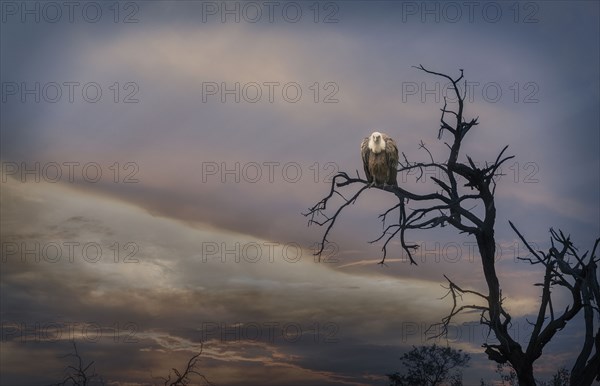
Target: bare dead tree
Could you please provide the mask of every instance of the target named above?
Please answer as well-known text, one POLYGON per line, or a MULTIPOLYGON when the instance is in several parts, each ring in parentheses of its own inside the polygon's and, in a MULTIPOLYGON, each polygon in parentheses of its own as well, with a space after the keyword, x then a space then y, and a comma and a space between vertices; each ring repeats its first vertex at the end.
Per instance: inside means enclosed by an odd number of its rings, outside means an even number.
MULTIPOLYGON (((70 365, 66 367, 67 376, 61 381, 50 386, 89 386, 93 384, 97 384, 94 380, 98 380, 98 384, 104 385, 104 380, 96 373, 94 361, 89 362, 87 365, 79 354, 75 341, 73 341, 73 352, 61 357, 63 358, 72 357, 76 358, 75 365, 70 365)), ((206 386, 215 386, 206 377, 197 370, 199 359, 203 350, 203 345, 201 343, 200 352, 192 356, 189 360, 184 370, 180 371, 173 367, 167 377, 155 377, 163 381, 164 386, 184 386, 191 385, 191 376, 195 375, 199 376, 206 386)))
POLYGON ((600 239, 596 240, 591 253, 588 258, 588 251, 581 255, 568 236, 550 229, 551 239, 551 246, 547 253, 540 251, 536 252, 512 223, 510 225, 528 249, 533 258, 518 258, 533 265, 541 264, 545 271, 543 282, 534 284, 542 287, 542 296, 536 322, 528 322, 534 327, 525 353, 533 361, 541 356, 544 347, 558 331, 563 329, 567 323, 583 310, 585 330, 585 336, 582 348, 571 371, 570 380, 571 385, 591 385, 595 378, 600 382, 600 326, 594 332, 594 314, 600 318, 600 287, 598 279, 598 262, 600 258, 596 257, 596 252, 600 239), (570 295, 570 305, 562 312, 554 311, 552 293, 559 288, 564 288, 570 295))
MULTIPOLYGON (((503 308, 503 299, 495 265, 495 240, 494 231, 496 216, 495 198, 496 178, 501 175, 500 166, 515 156, 505 156, 506 145, 494 159, 481 168, 466 154, 466 163, 458 161, 463 139, 478 122, 478 118, 467 120, 464 116, 464 103, 467 88, 465 80, 464 94, 460 91, 459 86, 464 77, 462 68, 457 78, 429 70, 421 65, 415 68, 449 81, 457 98, 457 109, 449 109, 445 97, 438 132, 439 141, 447 133, 451 140, 445 143, 449 151, 444 161, 437 161, 422 141, 419 146, 427 155, 427 161, 410 162, 404 153, 397 172, 417 172, 417 181, 424 178, 423 168, 435 168, 443 178, 430 177, 432 189, 429 193, 415 193, 401 186, 373 187, 390 192, 397 197, 398 203, 379 216, 384 224, 382 233, 373 243, 383 240, 381 264, 385 262, 389 242, 397 236, 411 263, 417 265, 412 255, 419 246, 406 241, 406 231, 430 229, 450 225, 458 231, 475 237, 487 286, 487 294, 474 290, 462 288, 446 276, 448 292, 453 301, 452 311, 441 321, 441 332, 438 336, 447 334, 452 319, 461 312, 479 312, 481 324, 487 326, 500 343, 494 345, 484 344, 485 352, 491 360, 501 364, 508 363, 515 370, 520 386, 535 386, 532 363, 542 355, 542 350, 552 337, 583 309, 586 328, 584 345, 571 373, 572 386, 590 385, 594 377, 600 377, 600 329, 594 330, 594 314, 600 315, 599 307, 596 248, 600 239, 596 241, 593 250, 586 263, 586 254, 580 257, 568 236, 552 231, 552 240, 560 245, 560 251, 553 247, 547 255, 540 252, 534 254, 535 259, 525 259, 532 264, 542 264, 547 268, 542 288, 543 297, 528 347, 524 350, 508 331, 513 317, 503 308), (553 286, 561 286, 571 291, 574 303, 559 315, 554 315, 550 294, 553 286), (463 295, 469 294, 480 300, 473 304, 459 304, 463 295), (386 226, 388 215, 398 210, 398 221, 386 226), (477 213, 471 208, 482 207, 481 213, 477 213), (576 260, 570 264, 568 257, 572 257, 576 260)), ((344 209, 353 204, 369 187, 367 181, 361 178, 357 170, 355 179, 343 171, 335 175, 328 194, 305 213, 310 224, 326 227, 316 254, 320 257, 325 249, 331 230, 344 209), (342 197, 342 203, 330 215, 328 205, 335 205, 333 198, 342 197), (360 187, 357 191, 350 187, 360 187)), ((518 236, 524 241, 517 229, 511 224, 518 236)))
POLYGON ((156 377, 164 382, 164 386, 183 386, 190 385, 192 381, 191 378, 192 375, 196 375, 202 379, 205 384, 211 386, 215 386, 206 377, 197 370, 199 359, 202 353, 203 346, 201 343, 200 352, 191 357, 188 362, 184 370, 180 372, 177 368, 172 368, 167 377, 156 377))
POLYGON ((94 361, 89 362, 87 365, 79 354, 75 341, 72 341, 73 347, 73 352, 62 357, 62 358, 75 357, 75 365, 70 365, 66 367, 67 376, 60 382, 53 385, 58 386, 89 386, 94 380, 98 379, 100 385, 104 385, 104 382, 100 376, 96 373, 95 368, 94 361))

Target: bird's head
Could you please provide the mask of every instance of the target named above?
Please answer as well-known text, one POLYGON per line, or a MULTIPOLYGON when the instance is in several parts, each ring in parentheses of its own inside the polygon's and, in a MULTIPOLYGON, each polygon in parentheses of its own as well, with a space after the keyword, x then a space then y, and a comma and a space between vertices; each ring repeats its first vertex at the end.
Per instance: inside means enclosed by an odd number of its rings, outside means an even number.
POLYGON ((384 150, 385 148, 385 142, 383 139, 383 135, 379 132, 376 131, 371 134, 369 142, 369 147, 374 153, 378 153, 384 150))

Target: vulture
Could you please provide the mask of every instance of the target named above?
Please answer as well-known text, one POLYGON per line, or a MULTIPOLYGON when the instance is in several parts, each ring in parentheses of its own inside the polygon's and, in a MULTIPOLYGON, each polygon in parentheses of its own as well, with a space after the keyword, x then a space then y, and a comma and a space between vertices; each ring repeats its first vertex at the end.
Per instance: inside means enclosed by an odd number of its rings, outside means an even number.
POLYGON ((397 175, 398 153, 397 145, 393 139, 384 133, 377 132, 373 132, 370 136, 365 138, 361 144, 361 155, 366 176, 370 186, 383 186, 388 185, 397 186, 397 175))

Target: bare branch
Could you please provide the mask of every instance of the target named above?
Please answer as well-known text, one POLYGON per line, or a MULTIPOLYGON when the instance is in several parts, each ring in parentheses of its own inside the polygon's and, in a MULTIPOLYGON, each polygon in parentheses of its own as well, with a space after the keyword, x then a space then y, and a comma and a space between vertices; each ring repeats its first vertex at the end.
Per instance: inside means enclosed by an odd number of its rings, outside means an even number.
POLYGON ((442 327, 439 333, 430 337, 429 339, 439 338, 447 335, 449 327, 454 317, 464 311, 479 311, 482 321, 487 324, 484 317, 485 313, 489 312, 489 308, 487 306, 474 304, 458 306, 458 298, 462 299, 463 294, 472 294, 488 302, 488 297, 477 291, 471 290, 465 290, 458 286, 445 275, 444 276, 448 283, 448 287, 444 287, 449 291, 441 298, 452 297, 453 306, 449 314, 443 318, 441 322, 433 324, 426 330, 425 334, 435 327, 442 327))
POLYGON ((78 351, 75 340, 72 341, 73 348, 73 352, 60 357, 65 358, 74 357, 76 364, 74 365, 69 365, 64 369, 67 370, 67 374, 61 382, 54 384, 56 386, 87 386, 97 378, 101 385, 105 385, 103 379, 96 373, 95 369, 94 360, 85 365, 83 360, 78 351))
POLYGON ((215 386, 204 375, 197 370, 199 359, 202 353, 203 349, 203 344, 201 343, 200 351, 189 359, 187 364, 184 370, 180 372, 177 368, 172 368, 167 377, 155 377, 156 379, 160 379, 164 381, 164 386, 185 386, 190 385, 192 381, 191 378, 192 375, 196 375, 201 378, 206 385, 211 386, 215 386), (171 376, 172 371, 176 377, 172 380, 171 376))

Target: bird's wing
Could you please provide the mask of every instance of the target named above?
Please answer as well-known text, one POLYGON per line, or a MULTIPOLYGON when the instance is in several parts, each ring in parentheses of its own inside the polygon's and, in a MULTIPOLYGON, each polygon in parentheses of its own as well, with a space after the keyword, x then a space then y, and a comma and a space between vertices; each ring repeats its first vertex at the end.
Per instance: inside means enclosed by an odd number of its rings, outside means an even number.
POLYGON ((368 181, 370 182, 372 181, 372 177, 369 171, 369 156, 370 150, 368 147, 369 137, 365 137, 361 144, 361 156, 363 163, 364 170, 368 181))
POLYGON ((397 167, 399 159, 397 146, 394 140, 386 134, 382 134, 384 140, 386 144, 385 150, 386 154, 387 165, 390 171, 390 175, 389 184, 393 185, 397 185, 397 167))

